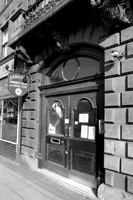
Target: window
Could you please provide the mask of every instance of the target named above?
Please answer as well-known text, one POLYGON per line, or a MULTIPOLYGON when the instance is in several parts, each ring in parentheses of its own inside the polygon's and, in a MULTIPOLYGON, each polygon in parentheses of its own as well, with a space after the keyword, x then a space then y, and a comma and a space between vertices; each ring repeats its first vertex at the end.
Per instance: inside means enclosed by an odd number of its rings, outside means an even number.
POLYGON ((2 59, 6 57, 8 52, 8 28, 7 28, 3 30, 2 44, 2 59))
POLYGON ((100 74, 100 62, 98 60, 88 57, 73 57, 69 59, 68 60, 61 64, 49 75, 50 79, 50 84, 54 84, 59 82, 68 81, 76 79, 81 79, 81 78, 94 76, 98 74, 100 74))
POLYGON ((4 100, 0 101, 0 111, 1 109, 0 118, 0 136, 2 140, 5 140, 10 142, 17 143, 17 139, 18 125, 18 98, 16 98, 12 99, 4 100))

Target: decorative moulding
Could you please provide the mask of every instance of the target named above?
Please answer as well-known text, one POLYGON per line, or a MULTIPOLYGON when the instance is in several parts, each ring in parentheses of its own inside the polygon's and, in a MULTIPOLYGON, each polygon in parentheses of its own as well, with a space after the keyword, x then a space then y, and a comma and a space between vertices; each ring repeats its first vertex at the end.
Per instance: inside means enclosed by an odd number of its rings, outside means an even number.
POLYGON ((115 31, 131 25, 133 24, 133 12, 131 8, 130 1, 128 0, 90 0, 90 3, 94 10, 98 12, 104 24, 107 31, 109 32, 113 32, 115 31))

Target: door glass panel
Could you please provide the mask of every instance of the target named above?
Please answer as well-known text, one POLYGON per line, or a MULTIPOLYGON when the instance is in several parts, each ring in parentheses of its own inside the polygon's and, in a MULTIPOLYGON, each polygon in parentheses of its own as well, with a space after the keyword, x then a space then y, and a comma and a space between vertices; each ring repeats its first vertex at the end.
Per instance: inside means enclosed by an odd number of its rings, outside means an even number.
POLYGON ((64 135, 64 110, 62 105, 61 102, 56 101, 52 104, 52 107, 49 111, 49 127, 48 134, 51 134, 56 135, 54 134, 60 135, 64 135))
POLYGON ((77 107, 77 110, 74 110, 74 137, 79 138, 90 139, 95 140, 95 130, 96 114, 96 109, 92 107, 92 103, 87 99, 81 99, 77 107))

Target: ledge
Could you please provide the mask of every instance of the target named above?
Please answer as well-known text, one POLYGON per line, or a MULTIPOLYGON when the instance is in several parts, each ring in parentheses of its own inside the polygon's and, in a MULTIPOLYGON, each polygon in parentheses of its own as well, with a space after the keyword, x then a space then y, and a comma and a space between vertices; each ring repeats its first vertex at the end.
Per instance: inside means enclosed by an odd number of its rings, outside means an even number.
POLYGON ((74 0, 62 0, 61 2, 56 5, 56 6, 51 9, 46 13, 43 15, 30 25, 21 31, 21 33, 20 33, 16 36, 10 40, 9 45, 10 47, 15 48, 16 43, 17 43, 25 36, 30 32, 36 28, 41 24, 48 20, 51 17, 58 12, 64 7, 68 4, 72 2, 74 0))

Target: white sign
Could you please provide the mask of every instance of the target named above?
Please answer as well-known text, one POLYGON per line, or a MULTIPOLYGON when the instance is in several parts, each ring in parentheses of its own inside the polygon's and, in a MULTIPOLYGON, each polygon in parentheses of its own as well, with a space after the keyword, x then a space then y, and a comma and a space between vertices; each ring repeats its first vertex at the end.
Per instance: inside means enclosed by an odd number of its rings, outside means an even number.
POLYGON ((69 124, 69 119, 65 119, 65 124, 69 124))
POLYGON ((22 91, 20 88, 16 88, 15 92, 18 96, 21 95, 22 91))
POLYGON ((79 122, 82 123, 88 123, 89 121, 89 114, 79 114, 79 122))
POLYGON ((89 130, 88 139, 95 140, 95 127, 93 126, 89 126, 89 130))
POLYGON ((88 126, 84 125, 82 125, 81 128, 81 138, 88 138, 88 126))

